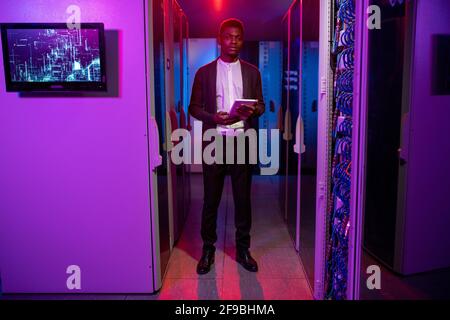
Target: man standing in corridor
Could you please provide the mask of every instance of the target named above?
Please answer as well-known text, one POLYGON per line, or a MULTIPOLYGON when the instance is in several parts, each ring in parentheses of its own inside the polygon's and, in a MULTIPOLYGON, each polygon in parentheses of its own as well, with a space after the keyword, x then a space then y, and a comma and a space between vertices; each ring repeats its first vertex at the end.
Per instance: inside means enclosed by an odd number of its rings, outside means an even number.
MULTIPOLYGON (((203 131, 214 129, 225 138, 242 134, 246 129, 254 128, 258 117, 264 113, 265 107, 263 99, 261 77, 259 70, 254 66, 240 59, 239 54, 243 45, 244 29, 242 22, 236 19, 227 19, 221 23, 218 38, 221 49, 220 57, 199 69, 195 76, 189 108, 189 113, 197 119, 203 122, 203 131), (236 99, 255 99, 259 101, 254 105, 244 106, 238 110, 239 116, 231 116, 229 113, 233 104, 236 99)), ((246 156, 245 163, 221 164, 216 163, 210 164, 203 163, 204 202, 202 212, 201 235, 203 242, 203 251, 197 266, 197 274, 207 274, 214 262, 217 220, 217 214, 223 190, 225 176, 228 172, 231 176, 235 213, 235 219, 236 261, 249 271, 254 272, 258 270, 257 263, 250 254, 251 204, 251 179, 253 167, 246 156)), ((234 146, 234 156, 237 150, 234 146)))

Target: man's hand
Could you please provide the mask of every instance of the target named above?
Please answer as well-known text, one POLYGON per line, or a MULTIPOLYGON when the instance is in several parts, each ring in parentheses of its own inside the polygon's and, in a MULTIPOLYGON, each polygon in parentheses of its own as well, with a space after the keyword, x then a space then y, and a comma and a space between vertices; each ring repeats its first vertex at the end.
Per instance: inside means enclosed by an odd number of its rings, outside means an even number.
POLYGON ((237 110, 237 113, 244 118, 248 118, 252 116, 255 112, 256 111, 256 107, 254 105, 250 105, 244 104, 240 106, 239 106, 237 110))
POLYGON ((231 117, 227 112, 219 111, 214 116, 214 120, 217 125, 230 125, 240 121, 240 118, 238 117, 231 117))

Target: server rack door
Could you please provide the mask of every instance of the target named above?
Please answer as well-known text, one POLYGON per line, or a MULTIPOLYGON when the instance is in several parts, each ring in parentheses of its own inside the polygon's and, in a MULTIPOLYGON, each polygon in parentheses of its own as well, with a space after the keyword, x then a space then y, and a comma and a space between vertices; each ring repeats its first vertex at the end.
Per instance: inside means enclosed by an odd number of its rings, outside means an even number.
MULTIPOLYGON (((318 48, 315 42, 306 42, 302 41, 302 58, 301 107, 300 109, 303 126, 297 128, 299 141, 296 140, 297 151, 300 153, 300 162, 301 168, 299 172, 299 178, 300 182, 299 193, 300 218, 299 251, 302 258, 302 261, 310 283, 314 284, 314 256, 315 224, 316 210, 315 206, 316 198, 316 186, 317 146, 317 99, 318 93, 317 89, 318 79, 318 48)), ((304 8, 304 16, 312 14, 304 8)))
POLYGON ((446 65, 437 61, 438 53, 437 38, 450 32, 449 24, 450 6, 448 1, 407 1, 386 6, 382 1, 370 0, 371 4, 379 5, 383 13, 380 30, 369 32, 368 71, 368 83, 367 108, 369 113, 367 131, 368 139, 366 201, 364 227, 364 249, 362 253, 360 293, 362 299, 426 299, 430 298, 445 299, 448 294, 448 289, 449 243, 448 195, 450 170, 442 170, 449 158, 448 127, 448 116, 449 96, 439 95, 435 90, 434 78, 446 65), (379 290, 369 290, 366 285, 365 273, 367 266, 379 263, 384 278, 389 275, 391 284, 379 290), (381 118, 384 124, 382 133, 378 124, 381 118), (380 149, 385 156, 381 159, 378 153, 380 149), (393 89, 386 92, 383 88, 388 86, 393 89), (382 198, 383 202, 375 204, 375 200, 382 198), (432 284, 433 279, 439 279, 439 283, 432 284), (384 86, 377 82, 382 79, 384 86), (405 286, 409 290, 400 290, 405 286), (388 52, 382 48, 389 48, 388 52), (383 188, 379 188, 383 181, 383 188))
POLYGON ((404 55, 405 29, 406 25, 405 4, 392 6, 384 4, 380 1, 371 1, 371 3, 380 6, 382 13, 381 29, 369 33, 369 45, 371 49, 368 53, 368 65, 370 77, 368 81, 368 134, 366 196, 366 202, 364 232, 364 248, 390 266, 394 267, 397 196, 397 184, 399 172, 399 156, 401 116, 404 55), (388 86, 391 90, 385 90, 388 86))
POLYGON ((149 93, 154 95, 154 116, 158 125, 159 139, 159 152, 162 157, 162 164, 156 168, 157 182, 157 189, 155 190, 158 204, 157 208, 159 220, 159 236, 160 262, 161 275, 163 275, 166 269, 170 254, 170 245, 169 208, 168 163, 166 145, 167 136, 166 131, 166 104, 165 75, 166 60, 165 56, 164 25, 164 0, 152 0, 153 17, 152 22, 153 29, 153 68, 154 85, 153 92, 149 93))
POLYGON ((330 166, 330 126, 332 115, 332 110, 331 106, 333 97, 332 86, 333 79, 330 61, 331 33, 332 27, 331 0, 320 0, 319 49, 319 82, 318 111, 317 173, 316 202, 315 244, 314 279, 314 297, 319 300, 323 299, 325 295, 325 273, 326 261, 327 231, 327 222, 328 200, 331 191, 329 182, 330 166))
POLYGON ((168 153, 167 161, 168 171, 168 190, 170 243, 170 249, 172 250, 175 240, 176 217, 178 216, 177 189, 177 182, 176 167, 171 159, 172 155, 171 150, 173 146, 171 138, 172 133, 177 127, 177 123, 175 111, 174 64, 174 39, 173 35, 174 31, 174 0, 164 0, 164 23, 165 59, 165 90, 166 98, 165 102, 166 134, 165 146, 168 153))
POLYGON ((407 159, 406 169, 407 173, 405 217, 403 240, 404 248, 402 273, 409 274, 450 267, 450 214, 450 203, 448 199, 448 191, 450 187, 450 171, 448 165, 450 161, 450 132, 448 122, 450 118, 450 88, 449 84, 450 64, 450 23, 450 2, 442 0, 411 2, 417 6, 416 11, 411 88, 411 97, 409 121, 402 133, 410 131, 409 144, 402 144, 402 148, 407 150, 403 156, 407 159))
POLYGON ((282 47, 283 63, 282 61, 283 68, 282 91, 282 104, 279 111, 279 127, 282 134, 280 134, 280 159, 279 182, 279 197, 280 207, 284 220, 287 220, 287 158, 288 160, 287 153, 288 149, 287 139, 289 138, 290 128, 286 127, 286 122, 287 110, 289 110, 289 87, 290 83, 289 70, 290 67, 289 62, 290 49, 289 51, 289 42, 290 38, 289 34, 290 26, 290 12, 289 10, 283 20, 283 38, 282 47))
POLYGON ((289 69, 289 116, 287 120, 291 132, 288 136, 287 147, 287 178, 287 199, 286 203, 287 217, 287 222, 288 230, 291 235, 297 251, 299 250, 299 226, 300 220, 298 207, 299 201, 298 197, 299 187, 299 170, 300 160, 299 155, 294 151, 296 123, 300 113, 301 77, 300 78, 301 65, 300 67, 302 41, 301 36, 301 16, 302 12, 301 1, 296 1, 290 9, 291 13, 290 12, 289 69))
MULTIPOLYGON (((188 20, 185 14, 182 14, 182 51, 181 49, 182 57, 182 110, 181 110, 183 118, 184 123, 180 122, 180 127, 183 127, 185 129, 190 130, 190 121, 188 112, 189 96, 188 89, 189 91, 189 81, 188 83, 189 75, 188 53, 189 33, 189 29, 188 20)), ((184 181, 184 208, 185 220, 189 212, 191 199, 191 193, 190 170, 189 165, 185 164, 183 169, 184 181)))
POLYGON ((367 105, 367 84, 368 74, 367 70, 368 30, 366 21, 367 8, 369 4, 368 0, 364 0, 355 2, 354 46, 353 100, 353 104, 352 121, 353 125, 352 134, 352 161, 350 207, 350 221, 348 247, 348 272, 347 299, 359 299, 360 277, 361 256, 363 225, 363 215, 365 196, 365 187, 366 183, 365 178, 367 139, 366 136, 368 112, 367 105))
MULTIPOLYGON (((182 11, 178 4, 174 0, 173 5, 173 64, 174 80, 173 84, 174 94, 174 98, 173 111, 175 111, 176 117, 175 121, 177 128, 180 127, 182 100, 182 91, 183 85, 182 81, 183 77, 182 70, 182 47, 183 43, 182 38, 182 11)), ((174 242, 177 241, 181 233, 183 227, 185 214, 184 211, 185 206, 184 203, 184 174, 183 176, 184 164, 173 166, 175 175, 174 194, 174 203, 176 203, 176 210, 174 210, 174 242)), ((172 128, 174 131, 176 128, 172 128)))

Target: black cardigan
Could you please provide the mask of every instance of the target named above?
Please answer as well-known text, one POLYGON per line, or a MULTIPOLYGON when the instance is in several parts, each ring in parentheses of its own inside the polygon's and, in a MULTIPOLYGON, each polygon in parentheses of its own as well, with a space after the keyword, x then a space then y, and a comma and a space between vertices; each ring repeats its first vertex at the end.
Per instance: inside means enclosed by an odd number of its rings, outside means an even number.
MULTIPOLYGON (((201 67, 197 72, 194 80, 189 108, 189 113, 195 118, 203 122, 203 131, 217 127, 213 120, 213 116, 217 112, 216 95, 217 59, 210 63, 201 67)), ((245 129, 251 128, 255 128, 257 123, 257 118, 265 112, 265 106, 262 91, 261 75, 257 67, 240 59, 243 85, 243 99, 258 99, 255 113, 251 118, 244 122, 245 129)))

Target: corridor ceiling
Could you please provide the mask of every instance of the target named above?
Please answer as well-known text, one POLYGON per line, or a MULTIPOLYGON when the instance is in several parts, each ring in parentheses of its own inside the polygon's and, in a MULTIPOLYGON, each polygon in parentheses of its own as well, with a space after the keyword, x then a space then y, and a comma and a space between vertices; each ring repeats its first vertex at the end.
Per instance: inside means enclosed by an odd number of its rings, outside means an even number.
MULTIPOLYGON (((246 40, 282 40, 282 20, 293 0, 178 0, 178 2, 185 12, 189 20, 190 38, 209 38, 216 37, 220 23, 224 19, 232 17, 238 18, 244 22, 246 32, 245 37, 246 40)), ((304 28, 303 33, 303 40, 310 41, 318 40, 319 30, 319 0, 303 0, 303 24, 304 28)))

